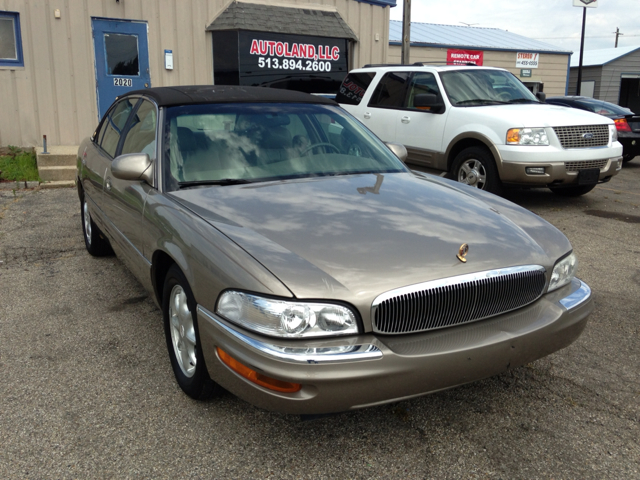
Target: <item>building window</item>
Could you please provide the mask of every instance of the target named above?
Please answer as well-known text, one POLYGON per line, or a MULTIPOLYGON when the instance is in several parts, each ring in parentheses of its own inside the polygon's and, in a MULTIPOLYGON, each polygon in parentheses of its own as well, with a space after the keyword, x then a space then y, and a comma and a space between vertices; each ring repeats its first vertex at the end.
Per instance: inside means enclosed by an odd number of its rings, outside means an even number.
POLYGON ((15 12, 10 12, 0 11, 0 66, 24 66, 20 27, 19 13, 15 12))

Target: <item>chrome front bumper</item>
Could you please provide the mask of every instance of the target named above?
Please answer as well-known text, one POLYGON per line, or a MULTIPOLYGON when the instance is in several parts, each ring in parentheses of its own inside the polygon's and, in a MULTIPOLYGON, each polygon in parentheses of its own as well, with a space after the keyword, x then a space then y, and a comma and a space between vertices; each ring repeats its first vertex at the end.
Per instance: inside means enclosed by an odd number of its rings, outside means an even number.
POLYGON ((516 311, 474 323, 420 334, 385 336, 369 333, 353 337, 306 340, 290 340, 270 338, 243 331, 202 307, 198 307, 198 320, 203 353, 211 378, 236 395, 261 408, 291 414, 315 414, 337 412, 397 401, 445 389, 491 376, 533 361, 567 346, 579 336, 593 307, 590 287, 575 278, 571 284, 544 296, 533 304, 516 311), (280 393, 259 386, 233 372, 218 357, 217 348, 222 349, 238 361, 262 374, 281 380, 301 384, 301 390, 295 393, 280 393))

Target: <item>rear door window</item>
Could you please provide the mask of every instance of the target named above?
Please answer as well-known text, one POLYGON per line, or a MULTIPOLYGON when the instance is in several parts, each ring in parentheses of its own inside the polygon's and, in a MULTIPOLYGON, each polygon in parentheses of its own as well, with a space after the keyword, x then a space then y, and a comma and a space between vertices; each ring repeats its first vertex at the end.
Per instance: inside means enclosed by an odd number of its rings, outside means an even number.
POLYGON ((101 148, 110 156, 114 159, 122 131, 126 124, 128 118, 134 106, 137 102, 137 99, 130 99, 128 98, 121 101, 113 108, 108 112, 101 127, 104 132, 101 136, 100 141, 101 148))
POLYGON ((408 79, 411 73, 407 72, 391 72, 384 75, 373 94, 368 106, 372 107, 395 108, 403 108, 407 89, 408 79))

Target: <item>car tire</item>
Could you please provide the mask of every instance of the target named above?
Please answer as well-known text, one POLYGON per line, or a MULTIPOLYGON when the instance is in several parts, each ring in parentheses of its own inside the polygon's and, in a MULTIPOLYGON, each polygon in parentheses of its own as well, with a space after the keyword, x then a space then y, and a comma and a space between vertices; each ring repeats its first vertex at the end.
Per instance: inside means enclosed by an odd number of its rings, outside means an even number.
POLYGON ((591 185, 583 185, 564 187, 549 187, 552 192, 557 195, 565 197, 575 197, 583 195, 590 192, 595 188, 596 184, 591 185))
POLYGON ((634 154, 625 154, 627 155, 623 155, 623 163, 627 163, 636 158, 636 155, 634 154))
POLYGON ((92 256, 99 257, 112 255, 113 251, 108 240, 94 222, 91 216, 86 198, 83 194, 81 200, 81 210, 83 237, 84 237, 86 249, 92 256))
POLYGON ((197 400, 207 400, 220 392, 221 388, 210 379, 202 352, 196 314, 196 303, 190 287, 183 273, 177 265, 173 264, 168 270, 163 287, 163 312, 166 341, 172 368, 177 382, 181 389, 190 397, 197 400))
POLYGON ((461 151, 454 159, 451 170, 451 178, 461 183, 496 194, 500 194, 503 188, 498 173, 492 154, 485 148, 481 147, 468 147, 461 151))

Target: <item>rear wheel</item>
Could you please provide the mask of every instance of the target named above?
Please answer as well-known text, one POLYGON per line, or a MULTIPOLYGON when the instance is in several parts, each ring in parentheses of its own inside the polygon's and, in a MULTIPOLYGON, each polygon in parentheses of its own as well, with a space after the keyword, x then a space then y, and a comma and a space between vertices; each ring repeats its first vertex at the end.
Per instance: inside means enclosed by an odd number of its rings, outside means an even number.
POLYGON ((172 367, 177 382, 182 390, 189 396, 198 400, 205 400, 220 392, 221 388, 209 378, 202 352, 196 316, 196 303, 189 285, 183 273, 174 263, 167 272, 163 290, 163 312, 166 341, 172 367))
POLYGON ((549 187, 552 192, 560 196, 569 197, 575 197, 583 195, 589 192, 595 188, 596 184, 591 185, 582 185, 563 187, 549 187))
POLYGON ((99 257, 113 254, 113 251, 108 241, 104 235, 93 221, 89 210, 87 201, 85 196, 82 194, 81 206, 81 210, 83 234, 87 251, 93 256, 99 257))
POLYGON ((493 157, 487 149, 482 147, 469 147, 461 151, 455 158, 451 170, 452 178, 457 181, 479 189, 498 194, 502 191, 502 186, 493 157))

